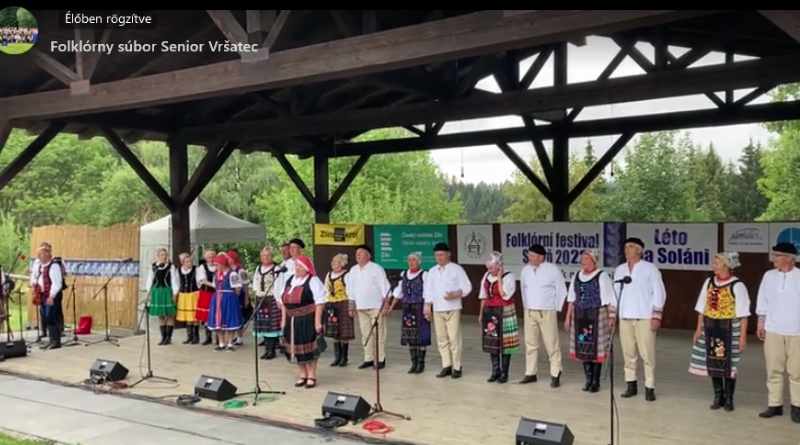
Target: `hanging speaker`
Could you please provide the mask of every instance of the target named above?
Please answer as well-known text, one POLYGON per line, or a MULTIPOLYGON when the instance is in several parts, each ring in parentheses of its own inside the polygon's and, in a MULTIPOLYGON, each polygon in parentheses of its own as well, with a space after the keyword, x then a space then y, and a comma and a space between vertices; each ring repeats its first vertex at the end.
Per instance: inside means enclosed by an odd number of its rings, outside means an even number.
POLYGON ((201 375, 195 385, 194 390, 195 395, 202 398, 223 402, 235 398, 237 393, 237 387, 225 379, 211 376, 201 375))
POLYGON ((352 422, 357 423, 367 418, 369 415, 371 407, 363 398, 359 396, 330 392, 328 392, 323 401, 322 408, 322 416, 326 418, 329 417, 339 417, 352 422))
POLYGON ((524 418, 520 419, 516 433, 516 445, 573 445, 574 441, 574 436, 566 424, 559 424, 539 420, 524 418))
POLYGON ((118 362, 110 360, 96 359, 89 369, 90 379, 94 382, 114 382, 123 380, 129 375, 129 370, 118 362))
POLYGON ((18 358, 27 356, 28 350, 27 343, 23 340, 8 340, 0 343, 0 358, 5 359, 18 358))

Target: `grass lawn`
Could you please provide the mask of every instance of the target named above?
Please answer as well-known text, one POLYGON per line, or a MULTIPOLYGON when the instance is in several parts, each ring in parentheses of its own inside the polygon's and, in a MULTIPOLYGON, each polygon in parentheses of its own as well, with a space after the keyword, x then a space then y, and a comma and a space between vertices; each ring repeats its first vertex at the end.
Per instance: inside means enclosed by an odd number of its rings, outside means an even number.
MULTIPOLYGON (((21 54, 26 52, 34 45, 29 43, 9 43, 8 46, 0 46, 0 52, 8 54, 21 54)), ((4 445, 1 441, 0 445, 4 445)))
POLYGON ((32 439, 23 439, 9 435, 0 432, 0 445, 46 445, 53 443, 49 441, 38 440, 32 439))

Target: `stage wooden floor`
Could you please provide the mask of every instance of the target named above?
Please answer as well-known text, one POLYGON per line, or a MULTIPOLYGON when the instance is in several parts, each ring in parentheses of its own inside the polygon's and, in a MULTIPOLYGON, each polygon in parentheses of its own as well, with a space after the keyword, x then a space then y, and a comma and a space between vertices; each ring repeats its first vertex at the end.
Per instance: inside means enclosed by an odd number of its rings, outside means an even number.
MULTIPOLYGON (((406 350, 397 344, 399 319, 394 315, 391 320, 387 365, 382 374, 384 409, 411 415, 412 420, 379 419, 396 428, 387 438, 429 445, 463 445, 469 443, 512 443, 520 416, 567 423, 581 445, 608 443, 609 394, 607 381, 597 395, 580 391, 583 380, 581 366, 565 357, 565 372, 561 389, 550 389, 544 361, 540 365, 540 383, 526 385, 485 383, 489 368, 487 356, 480 351, 477 322, 473 316, 464 320, 464 377, 459 380, 434 378, 440 367, 436 350, 429 351, 428 369, 421 375, 407 375, 408 355, 406 350)), ((711 393, 709 379, 690 376, 687 372, 691 344, 690 333, 662 331, 658 343, 658 400, 654 403, 645 402, 642 396, 632 399, 617 398, 620 416, 620 439, 623 444, 693 444, 755 442, 781 444, 797 443, 800 430, 787 416, 767 420, 756 417, 766 402, 763 352, 760 342, 752 339, 741 364, 735 413, 708 410, 711 393)), ((272 402, 242 409, 243 413, 274 420, 310 426, 320 414, 321 401, 328 390, 361 395, 371 404, 375 399, 373 371, 356 369, 361 357, 360 348, 352 348, 350 367, 329 369, 330 352, 326 352, 321 363, 318 387, 310 390, 292 388, 296 370, 283 359, 261 362, 262 389, 286 390, 287 394, 272 402)), ((200 374, 225 377, 245 392, 254 386, 252 339, 236 352, 214 352, 209 347, 174 345, 159 348, 153 341, 153 367, 157 375, 179 379, 179 385, 149 381, 129 390, 135 394, 158 397, 191 393, 200 374)), ((130 369, 129 381, 134 382, 145 369, 143 336, 120 339, 120 348, 105 343, 88 347, 79 346, 48 352, 34 351, 29 357, 0 362, 0 370, 74 383, 87 379, 90 364, 98 357, 118 361, 130 369)), ((521 378, 524 364, 521 355, 512 359, 513 383, 521 378)), ((368 434, 358 426, 346 426, 342 430, 368 434)), ((622 371, 616 372, 617 392, 622 389, 622 371)), ((179 330, 174 338, 180 342, 184 334, 179 330)), ((202 402, 202 406, 216 408, 213 402, 202 402)), ((568 344, 564 335, 562 345, 568 344)))

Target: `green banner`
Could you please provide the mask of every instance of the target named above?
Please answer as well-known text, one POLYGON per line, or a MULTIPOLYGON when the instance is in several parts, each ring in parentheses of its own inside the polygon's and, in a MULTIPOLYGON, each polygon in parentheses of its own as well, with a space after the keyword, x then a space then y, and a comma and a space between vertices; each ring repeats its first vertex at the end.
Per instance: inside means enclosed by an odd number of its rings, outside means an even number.
POLYGON ((407 258, 410 253, 420 252, 422 256, 421 268, 426 269, 433 267, 435 263, 433 248, 437 243, 448 242, 447 225, 373 225, 374 249, 373 261, 387 269, 407 269, 407 258))

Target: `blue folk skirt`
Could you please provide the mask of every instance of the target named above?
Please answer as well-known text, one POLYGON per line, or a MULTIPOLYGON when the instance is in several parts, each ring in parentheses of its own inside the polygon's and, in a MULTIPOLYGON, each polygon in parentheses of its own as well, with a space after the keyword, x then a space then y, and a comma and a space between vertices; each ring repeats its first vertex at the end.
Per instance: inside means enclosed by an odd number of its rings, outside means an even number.
POLYGON ((214 292, 210 301, 207 325, 208 329, 213 330, 239 330, 243 325, 242 313, 238 297, 233 291, 228 291, 224 290, 214 292))

